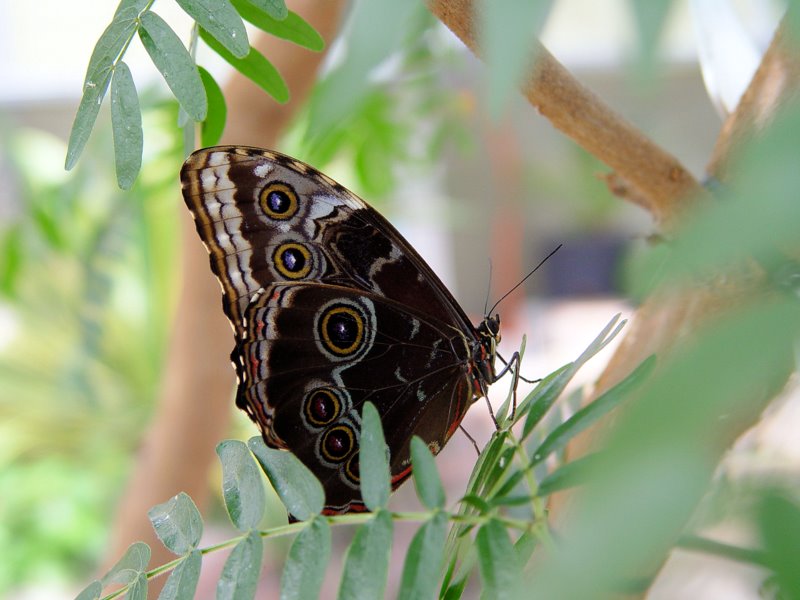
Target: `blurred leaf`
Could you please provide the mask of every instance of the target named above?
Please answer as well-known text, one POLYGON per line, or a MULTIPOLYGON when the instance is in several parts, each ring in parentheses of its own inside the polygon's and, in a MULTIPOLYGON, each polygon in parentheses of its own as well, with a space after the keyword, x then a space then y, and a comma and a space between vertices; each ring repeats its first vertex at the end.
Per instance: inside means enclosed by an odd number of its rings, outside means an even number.
POLYGON ((281 582, 281 600, 297 600, 318 598, 325 573, 325 568, 329 561, 331 549, 331 535, 330 528, 324 517, 316 515, 297 536, 289 551, 284 567, 281 582))
POLYGON ((406 555, 398 598, 405 599, 423 600, 435 597, 443 560, 444 547, 447 533, 448 519, 446 514, 442 512, 436 512, 430 520, 422 524, 412 540, 406 555))
POLYGON ((568 442, 580 433, 598 421, 630 396, 631 392, 639 387, 652 373, 656 363, 655 356, 650 356, 639 364, 625 379, 587 405, 580 409, 562 424, 552 430, 531 455, 531 464, 535 465, 543 461, 551 454, 564 448, 568 442))
POLYGON ((531 67, 535 58, 534 52, 542 28, 551 9, 552 0, 482 0, 476 4, 479 15, 479 43, 487 69, 488 80, 484 87, 490 114, 497 119, 506 107, 511 96, 516 93, 518 86, 531 67))
POLYGON ((413 477, 418 496, 423 504, 430 509, 443 508, 446 500, 445 494, 433 456, 424 441, 415 435, 411 441, 410 448, 413 470, 413 477))
POLYGON ((652 0, 646 3, 633 1, 628 3, 636 20, 638 39, 640 47, 640 73, 647 75, 651 72, 655 62, 656 51, 674 0, 652 0))
POLYGON ((202 560, 202 554, 200 550, 194 549, 172 570, 157 600, 192 600, 195 596, 200 575, 202 560))
POLYGON ((796 242, 797 226, 800 221, 800 205, 797 201, 796 190, 800 189, 800 171, 796 167, 799 156, 796 141, 800 135, 800 108, 794 106, 775 117, 758 138, 744 144, 729 169, 732 179, 726 187, 720 189, 718 201, 701 206, 669 245, 661 245, 649 252, 637 263, 631 277, 632 293, 641 296, 657 285, 674 285, 685 279, 704 277, 737 268, 740 263, 756 259, 767 272, 778 270, 787 262, 786 250, 796 242), (657 272, 661 277, 652 277, 657 272))
POLYGON ((780 492, 774 491, 766 494, 758 507, 760 528, 767 560, 767 566, 775 573, 777 586, 780 590, 778 597, 790 599, 800 598, 800 531, 800 506, 780 492))
POLYGON ((190 117, 197 122, 204 121, 207 111, 207 101, 204 88, 195 62, 180 40, 165 21, 151 11, 147 11, 141 17, 140 39, 155 65, 180 104, 190 117))
POLYGON ((243 443, 237 440, 226 440, 217 445, 216 451, 222 463, 223 475, 223 495, 228 512, 233 523, 239 530, 246 531, 257 527, 264 513, 266 498, 262 480, 248 447, 243 443))
POLYGON ((23 259, 21 228, 17 225, 10 227, 4 231, 0 237, 0 294, 7 296, 14 296, 23 259))
POLYGON ((347 551, 338 596, 339 600, 372 600, 383 597, 386 584, 392 540, 393 525, 390 513, 385 510, 379 510, 372 519, 359 527, 347 551))
POLYGON ((247 0, 248 3, 266 13, 272 18, 279 21, 286 19, 289 12, 287 8, 284 0, 247 0))
POLYGON ((544 497, 561 490, 581 485, 587 481, 589 475, 595 467, 598 457, 594 454, 590 454, 576 459, 571 460, 559 467, 542 480, 539 484, 538 495, 544 497))
POLYGON ((213 146, 219 143, 226 123, 227 111, 224 95, 219 85, 210 73, 202 67, 198 65, 198 69, 205 89, 208 102, 208 110, 206 118, 202 123, 201 142, 201 146, 206 147, 213 146))
POLYGON ((133 581, 137 575, 145 570, 149 562, 151 553, 149 546, 143 542, 135 542, 129 546, 122 558, 102 577, 101 582, 104 585, 115 583, 127 584, 133 581))
POLYGON ((234 548, 226 561, 218 583, 216 596, 217 600, 253 600, 260 575, 263 553, 263 542, 257 531, 250 531, 234 548))
POLYGON ((141 166, 143 146, 143 136, 141 115, 137 92, 130 71, 125 63, 120 61, 115 68, 111 86, 111 114, 118 187, 124 190, 129 189, 135 181, 141 166))
POLYGON ((152 508, 148 512, 148 516, 159 539, 170 551, 178 555, 185 554, 198 547, 203 531, 203 522, 200 514, 192 499, 186 493, 182 492, 169 500, 152 508))
POLYGON ((244 58, 250 50, 250 46, 244 24, 242 19, 232 5, 229 0, 176 0, 183 10, 188 14, 205 30, 231 53, 238 58, 244 58))
POLYGON ((394 0, 358 0, 354 6, 351 25, 347 37, 347 57, 318 87, 312 100, 309 128, 309 137, 314 138, 358 111, 369 87, 369 72, 400 46, 408 26, 412 23, 412 17, 420 6, 417 0, 398 2, 394 0))
POLYGON ((282 450, 278 450, 266 447, 261 437, 253 437, 248 441, 248 445, 266 474, 275 490, 291 515, 301 521, 307 520, 319 514, 323 509, 325 501, 325 493, 322 485, 314 474, 292 453, 282 450))
POLYGON ((660 564, 704 496, 728 438, 724 429, 753 421, 768 398, 782 386, 792 365, 792 349, 800 331, 800 314, 794 302, 771 300, 716 318, 714 325, 698 331, 669 359, 627 405, 580 494, 574 497, 569 517, 560 531, 558 551, 538 563, 529 580, 540 597, 595 597, 618 589, 622 585, 651 575, 652 566, 660 564))
POLYGON ((324 40, 315 29, 296 13, 289 11, 283 20, 277 20, 261 10, 255 8, 249 0, 231 0, 234 6, 242 17, 260 29, 272 35, 292 42, 313 51, 322 51, 325 46, 324 40))
POLYGON ((538 543, 538 541, 536 537, 529 529, 522 534, 514 544, 514 550, 517 556, 517 565, 526 565, 533 553, 538 543))
POLYGON ((361 494, 365 504, 369 510, 375 512, 386 506, 390 492, 390 476, 388 450, 383 433, 381 420, 378 411, 371 402, 367 401, 363 405, 361 418, 362 426, 359 444, 359 467, 361 490, 361 494))
POLYGON ((479 570, 483 584, 482 597, 500 600, 507 599, 515 599, 519 597, 521 572, 517 562, 517 556, 504 526, 495 519, 490 519, 480 527, 476 536, 476 541, 479 570))
POLYGON ((246 76, 272 96, 278 103, 286 103, 289 98, 289 92, 283 79, 272 63, 252 47, 246 57, 238 58, 229 52, 203 29, 200 27, 200 37, 205 43, 242 74, 246 76))
POLYGON ((91 583, 78 594, 75 598, 75 600, 97 600, 101 597, 102 591, 102 585, 99 580, 96 580, 91 583))

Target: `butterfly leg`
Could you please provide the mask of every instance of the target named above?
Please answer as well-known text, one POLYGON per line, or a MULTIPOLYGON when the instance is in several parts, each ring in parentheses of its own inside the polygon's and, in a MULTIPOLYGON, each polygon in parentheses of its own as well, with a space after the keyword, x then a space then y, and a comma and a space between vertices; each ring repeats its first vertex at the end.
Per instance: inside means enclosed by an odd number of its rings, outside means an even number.
POLYGON ((480 449, 476 441, 467 431, 464 427, 463 425, 459 425, 459 427, 474 447, 479 457, 480 455, 480 449))
MULTIPOLYGON (((533 384, 541 382, 543 379, 539 378, 532 380, 526 378, 519 374, 517 378, 529 384, 533 384)), ((498 351, 496 354, 498 358, 502 361, 504 365, 508 365, 510 361, 507 361, 498 351)), ((504 368, 503 373, 506 372, 504 368)), ((512 356, 512 362, 514 359, 512 356)), ((517 354, 519 353, 514 353, 517 354)))
MULTIPOLYGON (((504 367, 500 372, 496 374, 493 383, 500 379, 507 373, 511 371, 513 375, 512 386, 512 408, 508 419, 513 423, 515 417, 517 402, 517 391, 519 380, 529 381, 519 375, 520 364, 521 358, 519 352, 514 352, 508 361, 500 357, 504 363, 504 367)), ((497 428, 500 428, 490 406, 490 412, 497 428)))

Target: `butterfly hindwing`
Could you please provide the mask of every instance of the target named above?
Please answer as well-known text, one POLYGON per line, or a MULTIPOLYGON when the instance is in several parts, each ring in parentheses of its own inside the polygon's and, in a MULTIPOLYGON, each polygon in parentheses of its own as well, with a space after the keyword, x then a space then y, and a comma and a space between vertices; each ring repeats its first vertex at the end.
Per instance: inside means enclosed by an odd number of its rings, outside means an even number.
POLYGON ((266 424, 265 437, 271 445, 290 449, 326 484, 327 502, 339 511, 358 500, 358 444, 361 408, 367 399, 375 404, 383 420, 388 447, 392 448, 389 466, 396 486, 408 476, 410 436, 419 435, 436 450, 451 436, 454 423, 459 423, 473 396, 465 366, 466 346, 458 332, 442 330, 423 315, 409 312, 409 308, 388 299, 339 286, 309 283, 279 283, 258 294, 244 314, 247 325, 236 353, 241 361, 240 403, 255 412, 255 421, 266 424))

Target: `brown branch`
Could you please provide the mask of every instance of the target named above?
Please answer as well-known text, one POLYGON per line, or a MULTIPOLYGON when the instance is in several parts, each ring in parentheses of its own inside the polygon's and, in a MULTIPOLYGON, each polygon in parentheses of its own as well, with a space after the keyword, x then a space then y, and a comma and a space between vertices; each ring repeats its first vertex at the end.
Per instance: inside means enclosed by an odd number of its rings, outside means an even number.
MULTIPOLYGON (((615 171, 615 176, 625 181, 628 188, 636 191, 628 196, 636 199, 651 213, 658 224, 667 230, 672 228, 688 205, 706 195, 703 188, 678 160, 653 142, 631 124, 617 114, 573 77, 540 43, 535 50, 536 59, 522 86, 522 92, 533 106, 557 128, 615 171)), ((480 56, 473 0, 426 0, 430 10, 476 54, 480 56)))

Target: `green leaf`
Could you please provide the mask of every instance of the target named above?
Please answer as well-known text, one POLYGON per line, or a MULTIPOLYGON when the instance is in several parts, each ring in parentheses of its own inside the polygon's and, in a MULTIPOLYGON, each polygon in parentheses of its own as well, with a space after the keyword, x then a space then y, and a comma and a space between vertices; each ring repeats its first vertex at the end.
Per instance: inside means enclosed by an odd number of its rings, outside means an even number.
POLYGON ((267 448, 261 437, 253 437, 248 442, 248 446, 253 453, 290 514, 299 520, 307 520, 319 514, 323 509, 325 502, 325 493, 322 485, 314 474, 293 454, 286 451, 267 448))
POLYGON ((797 551, 800 547, 800 506, 780 492, 772 491, 765 496, 758 507, 760 529, 768 566, 776 574, 776 581, 781 592, 780 598, 800 598, 800 555, 797 551))
POLYGON ((523 429, 522 440, 526 439, 533 429, 547 413, 576 372, 589 360, 609 344, 618 334, 626 324, 626 320, 620 321, 620 315, 616 314, 611 320, 574 362, 567 364, 543 379, 531 393, 518 407, 518 419, 527 414, 527 416, 523 429))
POLYGON ((183 555, 196 548, 200 541, 203 530, 203 522, 200 514, 192 499, 186 493, 182 492, 169 500, 152 508, 148 512, 148 516, 159 539, 170 551, 178 555, 183 555))
POLYGON ((569 441, 603 417, 618 405, 651 374, 655 365, 655 357, 651 356, 640 363, 632 373, 622 381, 589 404, 579 410, 566 421, 551 431, 531 456, 531 464, 535 465, 543 461, 551 454, 564 448, 569 441))
POLYGON ((641 52, 641 69, 644 73, 653 66, 656 51, 674 0, 652 0, 648 2, 631 2, 630 6, 637 25, 637 34, 641 52))
POLYGON ((127 190, 132 186, 137 176, 141 166, 143 146, 142 120, 137 92, 129 69, 125 63, 120 61, 115 68, 111 87, 111 113, 117 180, 120 189, 127 190))
POLYGON ((101 596, 103 587, 99 579, 92 582, 78 594, 75 598, 75 600, 98 600, 101 596))
POLYGON ((431 509, 442 508, 446 502, 445 494, 433 456, 425 442, 417 436, 413 436, 410 446, 414 481, 418 497, 425 506, 431 509))
POLYGON ((277 20, 269 15, 253 6, 248 0, 231 0, 234 6, 243 18, 260 29, 272 35, 292 42, 313 51, 322 51, 325 46, 324 40, 314 28, 296 13, 289 11, 284 20, 277 20))
POLYGON ((203 28, 235 56, 239 58, 245 57, 250 50, 250 46, 244 24, 239 14, 228 0, 176 0, 183 10, 188 14, 203 28))
POLYGON ((564 464, 544 478, 539 484, 537 495, 544 497, 561 490, 581 485, 586 482, 588 477, 598 460, 598 454, 590 454, 564 464))
POLYGON ((421 526, 413 538, 408 550, 405 561, 398 598, 412 600, 425 600, 435 597, 443 560, 448 521, 447 515, 442 512, 436 512, 432 518, 421 526))
POLYGON ((254 598, 260 574, 263 551, 263 542, 257 531, 250 531, 233 549, 225 564, 217 586, 216 600, 250 600, 254 598))
POLYGON ((140 9, 135 6, 123 6, 126 2, 121 2, 111 22, 97 41, 92 53, 84 80, 84 87, 89 80, 96 80, 106 73, 111 73, 115 62, 120 56, 127 43, 131 40, 137 29, 140 9))
POLYGON ((371 402, 365 402, 361 414, 362 426, 359 444, 359 468, 362 497, 367 508, 373 512, 385 507, 388 502, 390 491, 390 479, 388 449, 384 438, 380 416, 377 410, 371 402))
POLYGON ((226 123, 227 111, 224 95, 219 85, 210 73, 202 67, 198 66, 201 78, 205 89, 208 102, 208 110, 206 118, 202 123, 201 144, 204 147, 215 146, 221 138, 226 123))
POLYGON ((83 150, 95 123, 103 99, 110 83, 115 62, 125 46, 133 36, 138 26, 138 18, 139 10, 137 6, 130 6, 128 2, 121 2, 112 21, 100 37, 92 53, 84 80, 82 98, 71 130, 64 169, 71 170, 76 163, 83 150))
POLYGON ((246 0, 249 4, 268 14, 272 18, 280 21, 286 19, 289 11, 288 10, 284 0, 246 0))
POLYGON ((107 585, 111 583, 118 583, 127 584, 134 580, 137 574, 145 570, 150 559, 151 552, 149 546, 143 542, 135 542, 129 546, 122 558, 105 574, 101 580, 103 585, 107 585))
POLYGON ((16 224, 9 227, 5 230, 0 238, 0 294, 11 296, 15 295, 19 279, 20 281, 21 269, 25 253, 22 243, 22 228, 20 224, 16 224))
POLYGON ((195 596, 196 590, 200 575, 202 559, 202 551, 194 549, 172 570, 161 592, 158 597, 158 600, 192 600, 195 596))
POLYGON ((252 529, 258 526, 264 513, 266 498, 262 480, 253 458, 245 444, 237 440, 227 440, 220 443, 216 449, 222 463, 223 475, 223 495, 228 512, 233 523, 239 530, 244 531, 252 529))
POLYGON ((517 418, 527 415, 523 430, 522 439, 526 438, 534 428, 544 417, 563 391, 578 369, 574 363, 569 363, 546 376, 534 389, 518 407, 517 418))
POLYGON ((373 519, 359 527, 347 552, 338 595, 339 600, 372 600, 383 597, 386 583, 392 540, 393 525, 389 511, 379 510, 373 519))
POLYGON ((297 536, 289 551, 284 567, 281 582, 281 600, 297 600, 318 598, 325 573, 325 568, 329 561, 331 549, 331 535, 330 528, 325 518, 318 515, 311 520, 308 524, 297 536))
POLYGON ((197 67, 192 57, 176 35, 165 21, 152 11, 147 11, 141 17, 140 39, 155 65, 180 104, 189 116, 198 123, 205 119, 207 110, 207 100, 197 67))
POLYGON ((519 597, 521 571, 518 565, 516 553, 507 532, 502 523, 495 519, 491 519, 480 527, 476 536, 476 542, 479 570, 483 584, 482 597, 490 598, 498 600, 513 599, 519 597))
POLYGON ((529 529, 522 534, 514 544, 514 550, 517 556, 517 565, 526 565, 537 545, 538 540, 534 534, 529 529))
POLYGON ((130 585, 124 600, 146 600, 147 598, 148 582, 146 574, 140 571, 130 585))
POLYGON ((101 104, 109 85, 111 78, 111 70, 99 78, 90 80, 85 84, 83 93, 70 134, 65 165, 66 170, 72 169, 83 150, 95 123, 101 104))
POLYGON ((551 9, 552 0, 541 0, 534 2, 527 0, 483 0, 475 4, 479 12, 479 42, 487 69, 488 80, 484 88, 488 102, 489 110, 493 117, 499 117, 522 80, 532 66, 535 58, 534 51, 542 27, 551 9))
POLYGON ((319 84, 312 99, 309 129, 309 136, 313 138, 345 120, 362 106, 370 86, 369 74, 376 66, 400 47, 409 28, 414 22, 412 17, 422 4, 415 0, 362 0, 355 3, 350 31, 347 42, 347 55, 344 61, 319 84))
POLYGON ((282 77, 272 63, 252 47, 246 57, 238 58, 229 52, 202 28, 199 29, 200 37, 204 42, 238 71, 250 79, 272 96, 277 101, 281 103, 287 102, 289 98, 289 91, 282 77))

